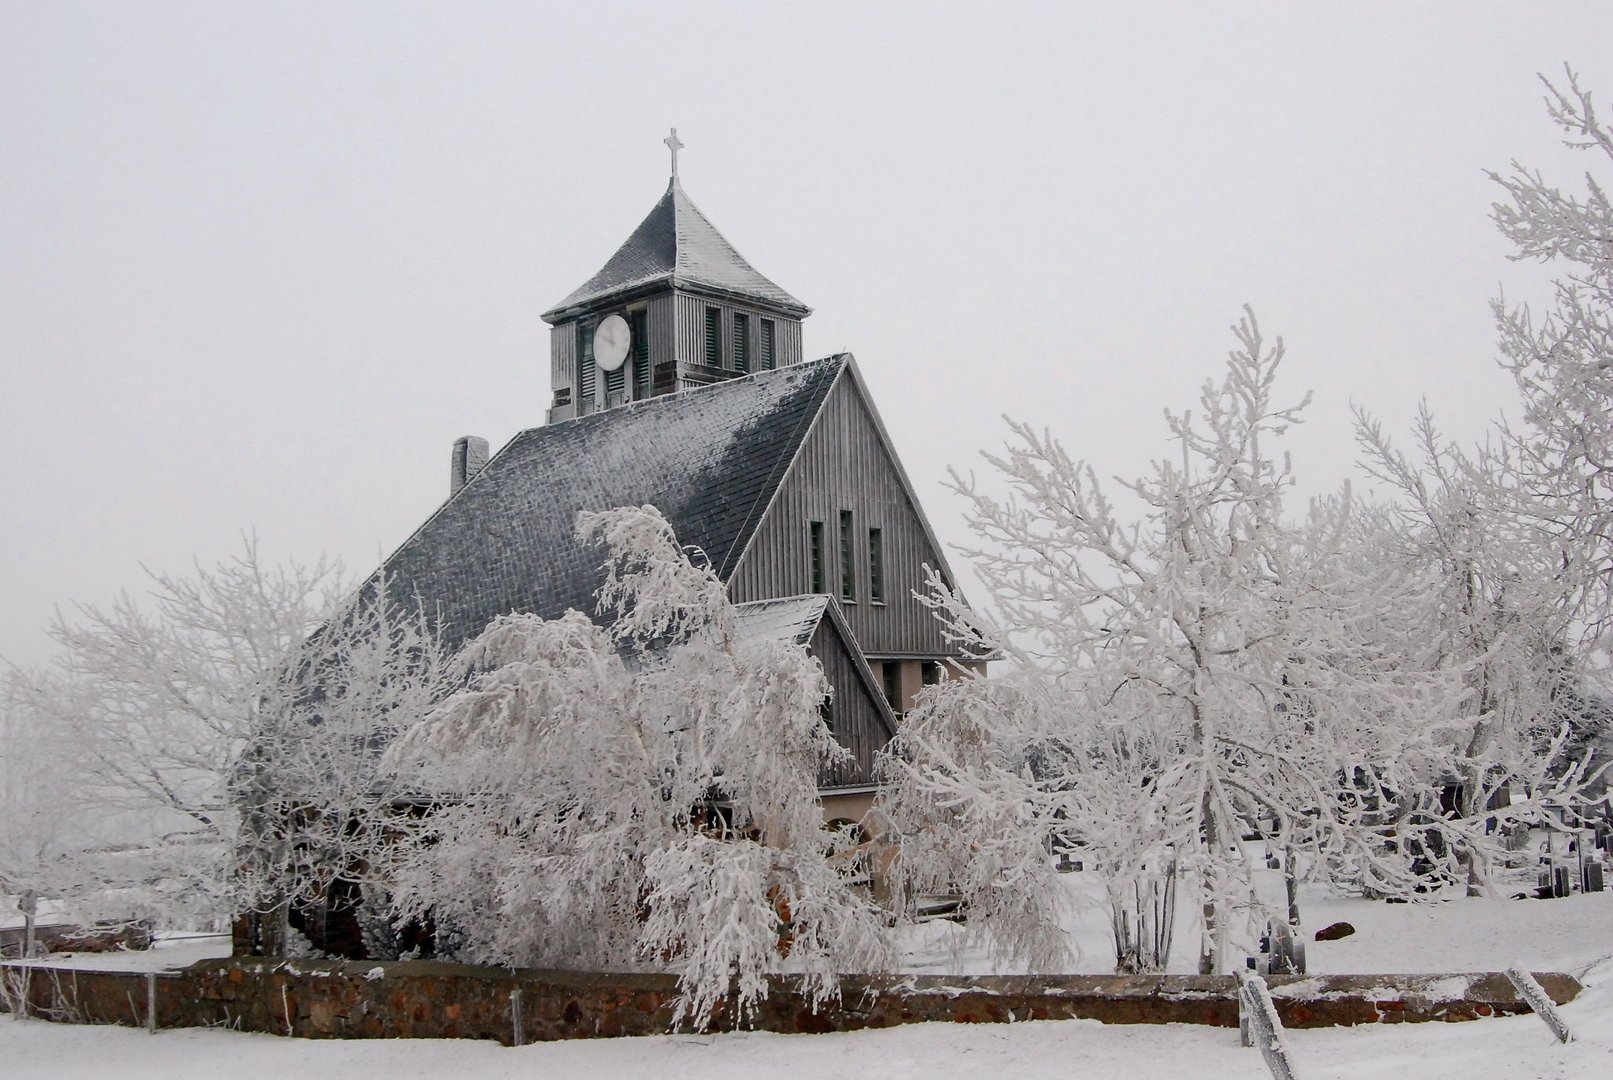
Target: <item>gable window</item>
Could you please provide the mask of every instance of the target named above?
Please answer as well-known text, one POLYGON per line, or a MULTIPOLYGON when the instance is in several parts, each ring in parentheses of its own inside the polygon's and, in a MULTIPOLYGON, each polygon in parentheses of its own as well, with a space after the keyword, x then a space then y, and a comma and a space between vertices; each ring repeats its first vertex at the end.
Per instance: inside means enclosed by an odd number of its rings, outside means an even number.
POLYGON ((884 603, 882 533, 881 528, 869 528, 868 534, 869 578, 870 589, 869 597, 872 602, 884 603))
POLYGON ((704 323, 704 354, 705 364, 709 367, 720 367, 721 356, 720 341, 720 309, 708 306, 705 310, 704 323))
POLYGON ((809 527, 810 569, 810 592, 816 594, 825 593, 825 546, 824 523, 820 521, 811 521, 809 527))
POLYGON ((630 313, 629 319, 631 334, 635 389, 633 397, 637 400, 648 399, 651 395, 651 376, 649 358, 649 346, 647 320, 647 310, 641 309, 630 313))
POLYGON ((593 338, 592 329, 585 320, 579 320, 576 325, 577 331, 576 349, 578 370, 578 415, 583 415, 592 411, 596 387, 597 370, 593 350, 593 338))
POLYGON ((773 320, 761 319, 759 325, 759 370, 772 370, 776 364, 774 339, 775 325, 773 320))
POLYGON ((854 527, 852 510, 841 510, 839 517, 840 562, 841 578, 840 594, 843 601, 855 602, 855 565, 853 561, 853 541, 854 527))
POLYGON ((733 351, 734 369, 742 373, 748 373, 750 369, 750 359, 748 345, 748 315, 736 312, 733 316, 733 351))

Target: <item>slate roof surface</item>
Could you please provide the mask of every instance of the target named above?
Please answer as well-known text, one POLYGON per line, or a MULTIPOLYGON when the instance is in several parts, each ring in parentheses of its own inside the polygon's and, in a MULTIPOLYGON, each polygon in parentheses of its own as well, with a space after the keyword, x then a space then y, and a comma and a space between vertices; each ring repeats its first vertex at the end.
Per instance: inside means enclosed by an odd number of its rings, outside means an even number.
POLYGON ((691 201, 674 178, 663 197, 623 245, 592 278, 543 315, 552 323, 570 309, 658 283, 693 289, 706 288, 750 298, 804 318, 810 309, 753 268, 691 201))
POLYGON ((572 608, 593 614, 602 552, 578 544, 573 535, 576 512, 653 503, 671 523, 680 542, 701 548, 724 581, 730 576, 835 381, 851 360, 847 353, 653 399, 519 433, 384 563, 395 597, 417 596, 438 619, 446 648, 456 649, 498 615, 518 611, 552 617, 572 608))

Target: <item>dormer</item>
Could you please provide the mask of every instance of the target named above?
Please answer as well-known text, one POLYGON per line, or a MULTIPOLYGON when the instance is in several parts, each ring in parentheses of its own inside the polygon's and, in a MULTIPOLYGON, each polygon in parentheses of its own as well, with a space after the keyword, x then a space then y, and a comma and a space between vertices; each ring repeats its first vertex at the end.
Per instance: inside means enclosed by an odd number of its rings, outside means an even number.
POLYGON ((630 237, 594 276, 542 316, 551 326, 552 400, 547 419, 554 422, 767 369, 798 364, 802 358, 801 322, 812 310, 753 268, 682 191, 677 171, 676 129, 666 141, 672 152, 672 175, 665 193, 630 237))

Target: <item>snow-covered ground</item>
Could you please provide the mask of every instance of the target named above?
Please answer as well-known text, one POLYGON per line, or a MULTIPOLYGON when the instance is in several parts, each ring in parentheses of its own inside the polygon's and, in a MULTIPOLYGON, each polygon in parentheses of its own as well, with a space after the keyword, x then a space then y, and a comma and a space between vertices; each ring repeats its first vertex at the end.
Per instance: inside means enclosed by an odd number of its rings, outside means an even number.
POLYGON ((231 940, 228 934, 179 934, 158 934, 150 950, 54 954, 32 963, 58 968, 74 968, 101 971, 161 971, 182 968, 203 959, 227 957, 231 954, 231 940))
MULTIPOLYGON (((1027 1078, 1182 1077, 1250 1080, 1268 1075, 1256 1051, 1241 1048, 1233 1030, 1183 1026, 1110 1026, 1084 1021, 969 1026, 940 1024, 817 1036, 748 1033, 587 1041, 508 1048, 488 1043, 447 1041, 321 1042, 211 1030, 165 1030, 152 1037, 133 1029, 62 1026, 0 1017, 0 1076, 19 1080, 109 1077, 175 1080, 330 1075, 352 1080, 471 1076, 490 1079, 538 1076, 723 1080, 727 1078, 978 1080, 982 1073, 1027 1078)), ((1313 897, 1305 912, 1311 927, 1344 918, 1359 931, 1349 939, 1310 945, 1313 970, 1375 972, 1497 969, 1513 962, 1576 973, 1590 988, 1562 1012, 1579 1039, 1564 1047, 1532 1015, 1462 1024, 1429 1024, 1293 1031, 1287 1034, 1296 1066, 1304 1080, 1443 1078, 1596 1078, 1613 1076, 1613 896, 1613 892, 1549 901, 1454 900, 1442 903, 1395 905, 1313 897)), ((152 954, 169 962, 207 947, 195 939, 152 954)), ((85 967, 106 959, 84 957, 85 967)), ((930 963, 915 954, 914 967, 930 963)))
MULTIPOLYGON (((1322 886, 1303 886, 1301 897, 1309 971, 1320 974, 1410 973, 1499 970, 1518 962, 1533 970, 1576 970, 1613 953, 1613 893, 1579 894, 1559 900, 1459 899, 1395 905, 1332 895, 1322 886), (1339 921, 1349 922, 1358 932, 1334 942, 1310 941, 1313 931, 1339 921)), ((900 934, 902 970, 921 973, 984 974, 1011 970, 991 958, 985 945, 956 924, 939 920, 903 928, 900 934)), ((1113 969, 1107 916, 1097 875, 1076 873, 1062 879, 1071 896, 1063 927, 1077 954, 1071 972, 1107 973, 1113 969)), ((1198 918, 1185 891, 1178 896, 1177 926, 1170 970, 1189 974, 1197 969, 1198 918)), ((1280 879, 1273 873, 1264 885, 1280 890, 1280 879)))

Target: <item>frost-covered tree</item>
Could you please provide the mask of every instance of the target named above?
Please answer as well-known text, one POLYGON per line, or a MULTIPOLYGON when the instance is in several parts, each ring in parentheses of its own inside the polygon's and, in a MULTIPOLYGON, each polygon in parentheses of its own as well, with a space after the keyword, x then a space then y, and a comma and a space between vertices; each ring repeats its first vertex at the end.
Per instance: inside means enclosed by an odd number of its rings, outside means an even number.
MULTIPOLYGON (((1583 195, 1565 193, 1536 171, 1514 161, 1508 174, 1491 173, 1506 195, 1492 210, 1497 227, 1515 247, 1514 259, 1542 262, 1559 268, 1552 301, 1543 311, 1499 297, 1493 303, 1502 360, 1515 379, 1522 399, 1521 423, 1507 432, 1526 511, 1548 530, 1555 543, 1559 576, 1581 615, 1600 633, 1613 617, 1613 207, 1603 182, 1588 170, 1583 195)), ((1586 151, 1604 168, 1613 160, 1613 133, 1595 112, 1591 93, 1569 69, 1565 89, 1543 78, 1550 119, 1565 133, 1567 146, 1586 151)))
POLYGON ((1413 428, 1413 456, 1398 451, 1373 419, 1358 410, 1358 431, 1366 471, 1386 483, 1395 500, 1389 527, 1397 539, 1382 561, 1415 569, 1437 585, 1423 600, 1429 663, 1461 673, 1469 695, 1444 732, 1448 755, 1444 835, 1449 841, 1449 871, 1476 893, 1489 892, 1495 848, 1484 833, 1538 801, 1572 802, 1586 779, 1583 739, 1573 738, 1584 719, 1586 699, 1575 684, 1572 619, 1580 578, 1564 572, 1563 547, 1553 527, 1531 512, 1522 492, 1516 457, 1486 448, 1468 454, 1441 438, 1427 409, 1422 409, 1413 428), (1521 798, 1498 817, 1491 807, 1521 798))
POLYGON ((379 578, 356 593, 342 589, 335 566, 266 568, 250 540, 239 557, 187 577, 153 572, 148 596, 121 595, 109 608, 79 606, 75 618, 58 617, 50 632, 60 648, 47 668, 11 675, 18 703, 47 728, 57 752, 81 769, 75 806, 67 808, 119 843, 80 863, 85 888, 119 889, 163 910, 217 916, 245 912, 264 914, 261 947, 278 951, 290 903, 321 903, 338 876, 361 873, 376 850, 402 793, 394 777, 377 769, 381 752, 397 727, 425 714, 435 695, 442 658, 434 636, 419 612, 391 603, 379 578))
POLYGON ((768 972, 800 971, 816 1001, 835 994, 837 972, 878 969, 888 963, 888 945, 879 911, 842 879, 816 796, 819 768, 843 755, 822 720, 829 687, 819 665, 797 646, 741 637, 721 580, 682 549, 661 514, 646 506, 578 516, 578 540, 603 546, 606 578, 598 599, 602 627, 575 610, 552 620, 521 614, 500 617, 462 651, 453 666, 464 687, 395 744, 390 760, 442 796, 414 845, 401 852, 395 887, 399 917, 430 919, 458 957, 479 962, 601 970, 645 966, 670 969, 680 977, 679 1019, 708 1024, 721 1001, 740 1019, 766 994, 768 972))
POLYGON ((13 904, 25 919, 24 956, 34 953, 34 928, 40 899, 70 896, 74 886, 73 875, 67 871, 69 862, 89 841, 81 824, 72 813, 75 778, 72 765, 47 739, 41 722, 24 701, 8 694, 0 698, 0 823, 0 907, 2 913, 13 904))
MULTIPOLYGON (((1552 305, 1544 314, 1498 297, 1492 304, 1502 359, 1521 393, 1521 423, 1501 425, 1499 443, 1466 452, 1441 438, 1426 407, 1415 422, 1410 455, 1397 450, 1373 419, 1358 410, 1358 434, 1368 472, 1387 483, 1394 497, 1400 559, 1421 566, 1440 582, 1428 628, 1442 663, 1463 669, 1471 694, 1462 722, 1453 728, 1452 815, 1457 821, 1478 822, 1495 799, 1522 791, 1568 804, 1580 792, 1604 712, 1584 685, 1585 653, 1607 627, 1613 595, 1613 329, 1613 208, 1596 176, 1587 173, 1585 197, 1565 194, 1516 161, 1508 175, 1490 174, 1507 196, 1492 209, 1495 223, 1516 248, 1513 258, 1561 265, 1552 305)), ((1590 94, 1569 71, 1566 92, 1545 79, 1547 110, 1573 146, 1613 159, 1613 137, 1596 116, 1590 94)), ((1475 891, 1489 888, 1491 849, 1478 837, 1454 846, 1459 867, 1475 891)))
POLYGON ((1001 680, 953 680, 911 712, 885 763, 892 785, 884 804, 902 845, 896 881, 907 890, 962 889, 975 916, 1005 951, 1038 965, 1055 961, 1062 946, 1042 841, 1053 835, 1075 843, 1108 883, 1119 968, 1157 970, 1169 949, 1173 891, 1179 882, 1195 891, 1203 917, 1200 970, 1228 971, 1238 944, 1253 941, 1271 912, 1251 883, 1250 835, 1387 889, 1409 888, 1408 859, 1384 843, 1391 830, 1405 839, 1433 827, 1427 809, 1440 766, 1435 726, 1452 716, 1463 692, 1459 679, 1407 654, 1419 648, 1418 604, 1403 604, 1428 582, 1361 557, 1360 519, 1345 496, 1320 504, 1302 526, 1284 524, 1283 495, 1291 481, 1273 446, 1303 405, 1280 406, 1273 397, 1282 344, 1267 345, 1250 313, 1240 322, 1224 380, 1205 384, 1199 416, 1166 414, 1179 456, 1157 462, 1151 475, 1123 485, 1141 512, 1128 522, 1089 466, 1073 460, 1052 437, 1017 423, 1006 454, 985 456, 1011 489, 1005 500, 954 474, 979 545, 969 552, 997 614, 991 626, 950 597, 936 600, 958 641, 982 640, 1006 653, 1017 669, 1001 680))

